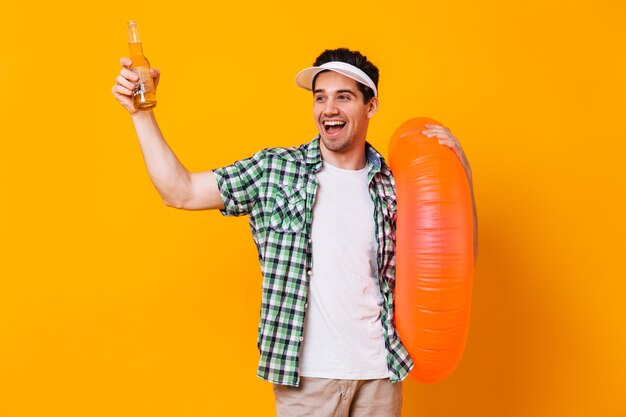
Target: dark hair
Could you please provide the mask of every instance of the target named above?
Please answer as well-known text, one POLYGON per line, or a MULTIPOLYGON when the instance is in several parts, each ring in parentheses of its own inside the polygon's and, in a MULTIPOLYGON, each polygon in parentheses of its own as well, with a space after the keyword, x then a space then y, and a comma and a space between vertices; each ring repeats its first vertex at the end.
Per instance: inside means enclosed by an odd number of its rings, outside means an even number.
MULTIPOLYGON (((339 49, 326 50, 319 55, 313 64, 313 66, 319 66, 327 62, 336 61, 344 62, 355 66, 367 74, 372 80, 378 89, 379 72, 378 68, 372 63, 368 61, 366 56, 362 55, 359 51, 352 51, 346 48, 337 48, 339 49)), ((364 103, 369 102, 374 96, 374 91, 369 87, 357 81, 357 86, 364 96, 364 103)), ((322 73, 329 70, 319 72, 314 78, 312 82, 313 92, 315 89, 315 84, 317 76, 322 73)))

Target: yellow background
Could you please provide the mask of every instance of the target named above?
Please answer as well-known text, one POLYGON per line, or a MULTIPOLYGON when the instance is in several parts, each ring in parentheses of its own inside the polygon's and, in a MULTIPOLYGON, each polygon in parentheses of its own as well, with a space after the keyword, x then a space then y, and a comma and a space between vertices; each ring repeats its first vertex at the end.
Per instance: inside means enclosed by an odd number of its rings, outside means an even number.
POLYGON ((256 378, 256 325, 259 311, 261 276, 246 218, 223 218, 218 212, 187 212, 165 207, 149 181, 130 119, 109 91, 119 70, 119 57, 127 54, 126 20, 137 19, 150 63, 162 71, 156 115, 167 140, 189 170, 198 171, 225 165, 267 146, 297 145, 315 136, 310 95, 294 86, 294 75, 326 48, 344 46, 363 51, 381 70, 381 108, 370 128, 369 140, 385 154, 390 135, 401 122, 413 116, 430 116, 448 125, 461 141, 472 164, 479 217, 480 246, 475 278, 471 327, 464 358, 453 376, 441 383, 426 386, 411 380, 404 385, 404 416, 532 417, 537 416, 625 416, 626 366, 625 168, 626 8, 624 1, 532 1, 274 2, 233 1, 214 4, 197 1, 168 2, 12 2, 3 6, 0 22, 0 417, 195 416, 273 416, 272 386, 256 378))

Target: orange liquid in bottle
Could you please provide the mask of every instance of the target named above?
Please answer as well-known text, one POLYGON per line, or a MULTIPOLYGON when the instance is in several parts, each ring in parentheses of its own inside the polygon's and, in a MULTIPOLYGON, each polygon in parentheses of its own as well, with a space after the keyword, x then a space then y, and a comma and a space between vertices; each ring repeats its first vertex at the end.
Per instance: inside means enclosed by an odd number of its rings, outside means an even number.
POLYGON ((129 35, 129 44, 130 58, 132 62, 131 70, 135 72, 140 78, 137 82, 137 86, 133 92, 133 103, 136 109, 143 110, 147 110, 155 107, 157 103, 156 98, 156 89, 150 71, 150 65, 142 50, 142 44, 139 39, 139 35, 136 23, 132 21, 128 23, 129 35))

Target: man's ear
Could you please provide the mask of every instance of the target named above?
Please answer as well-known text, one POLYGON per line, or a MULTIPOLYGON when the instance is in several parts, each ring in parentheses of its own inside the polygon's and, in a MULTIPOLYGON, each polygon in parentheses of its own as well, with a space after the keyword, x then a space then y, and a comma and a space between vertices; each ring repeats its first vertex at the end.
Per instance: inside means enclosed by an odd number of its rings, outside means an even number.
POLYGON ((373 118, 373 117, 377 111, 379 106, 379 101, 377 97, 374 97, 369 101, 368 106, 368 117, 369 119, 373 118))

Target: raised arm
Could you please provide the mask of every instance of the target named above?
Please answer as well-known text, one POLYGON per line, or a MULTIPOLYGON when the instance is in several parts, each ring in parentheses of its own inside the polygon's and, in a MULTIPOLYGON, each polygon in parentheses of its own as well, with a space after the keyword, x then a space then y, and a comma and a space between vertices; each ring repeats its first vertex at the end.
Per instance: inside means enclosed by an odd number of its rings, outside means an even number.
MULTIPOLYGON (((112 89, 113 95, 130 114, 133 122, 150 178, 166 205, 181 209, 193 210, 222 209, 224 205, 220 195, 215 177, 212 171, 191 173, 183 166, 164 139, 152 110, 140 111, 134 108, 132 100, 132 92, 138 77, 135 73, 130 70, 131 60, 125 57, 120 59, 122 68, 112 89)), ((160 79, 159 70, 151 69, 156 87, 160 79)))

